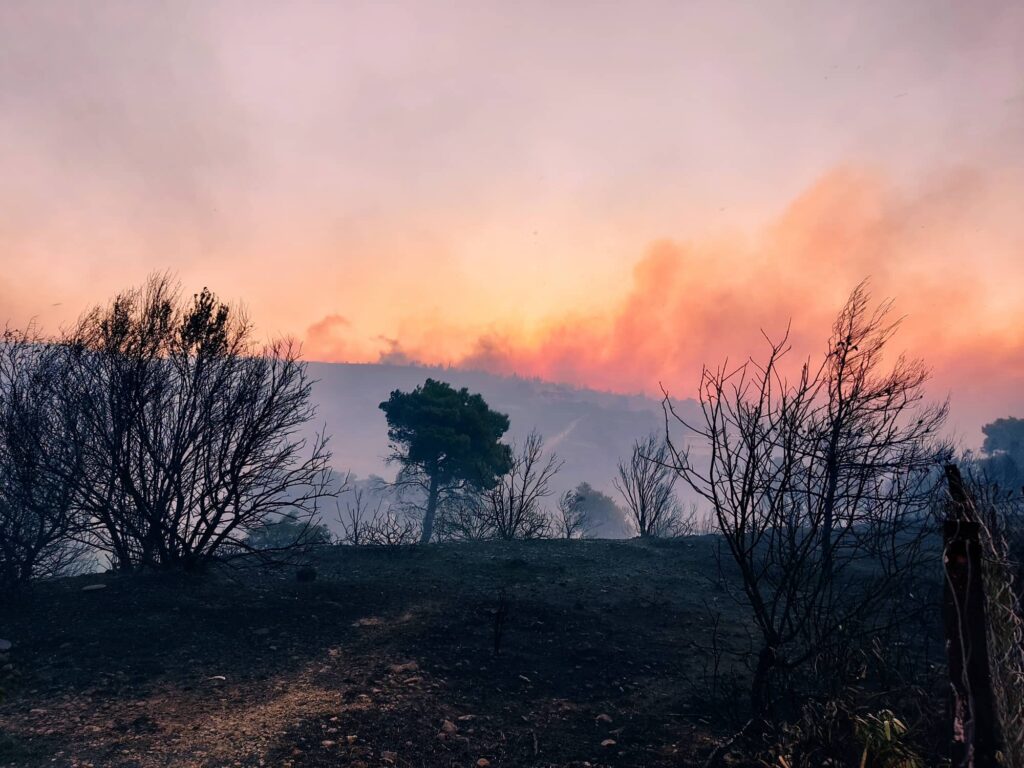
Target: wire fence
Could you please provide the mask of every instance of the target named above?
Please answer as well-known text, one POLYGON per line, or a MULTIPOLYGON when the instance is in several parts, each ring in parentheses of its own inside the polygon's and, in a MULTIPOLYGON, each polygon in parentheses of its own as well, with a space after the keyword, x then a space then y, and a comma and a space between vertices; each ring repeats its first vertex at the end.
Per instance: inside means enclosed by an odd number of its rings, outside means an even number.
POLYGON ((972 492, 980 523, 983 558, 982 576, 987 612, 986 634, 994 704, 1001 728, 1003 764, 1015 768, 1024 768, 1024 579, 1024 498, 1018 493, 1001 493, 996 486, 975 483, 972 492))

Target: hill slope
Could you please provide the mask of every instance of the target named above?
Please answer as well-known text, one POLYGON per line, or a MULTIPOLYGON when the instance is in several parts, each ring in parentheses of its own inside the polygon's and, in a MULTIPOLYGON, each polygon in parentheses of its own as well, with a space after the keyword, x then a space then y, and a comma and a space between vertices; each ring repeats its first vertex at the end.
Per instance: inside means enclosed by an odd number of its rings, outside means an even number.
MULTIPOLYGON (((0 672, 0 767, 141 768, 239 766, 439 768, 453 766, 688 766, 709 741, 704 661, 691 644, 711 638, 703 604, 715 569, 712 538, 699 537, 658 544, 635 541, 558 541, 466 543, 396 550, 332 548, 321 553, 316 582, 298 584, 292 571, 215 575, 199 582, 140 576, 88 576, 42 584, 21 604, 0 608, 0 626, 13 645, 7 657, 13 671, 0 672)), ((739 631, 729 619, 719 630, 739 631)))
MULTIPOLYGON (((319 421, 328 427, 335 456, 333 465, 342 470, 349 469, 359 475, 379 474, 388 478, 394 471, 386 468, 383 460, 387 450, 386 421, 378 406, 393 389, 410 390, 430 376, 482 394, 491 407, 510 415, 510 435, 515 439, 536 428, 566 462, 556 484, 560 491, 584 481, 609 493, 617 459, 627 454, 634 439, 654 430, 664 430, 664 418, 660 402, 641 396, 624 396, 538 381, 465 370, 411 366, 310 363, 310 371, 318 381, 313 394, 319 406, 319 421)), ((690 415, 697 405, 691 400, 676 405, 690 415)))

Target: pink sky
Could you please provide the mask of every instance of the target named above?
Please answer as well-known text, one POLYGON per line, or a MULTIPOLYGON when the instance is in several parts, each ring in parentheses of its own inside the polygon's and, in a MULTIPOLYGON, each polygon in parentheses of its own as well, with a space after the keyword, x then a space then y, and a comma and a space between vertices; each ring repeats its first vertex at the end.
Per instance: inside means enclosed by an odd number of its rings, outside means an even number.
POLYGON ((298 335, 312 358, 367 361, 386 356, 468 364, 614 390, 692 393, 701 364, 748 353, 760 327, 781 328, 792 315, 805 347, 818 346, 842 297, 865 275, 909 317, 902 342, 936 367, 935 394, 952 392, 957 428, 973 443, 981 422, 1024 409, 1024 75, 1024 7, 1019 3, 868 2, 864 3, 495 3, 9 2, 0 6, 0 297, 11 322, 36 317, 51 329, 154 270, 173 269, 189 290, 205 285, 246 305, 262 333, 298 335))

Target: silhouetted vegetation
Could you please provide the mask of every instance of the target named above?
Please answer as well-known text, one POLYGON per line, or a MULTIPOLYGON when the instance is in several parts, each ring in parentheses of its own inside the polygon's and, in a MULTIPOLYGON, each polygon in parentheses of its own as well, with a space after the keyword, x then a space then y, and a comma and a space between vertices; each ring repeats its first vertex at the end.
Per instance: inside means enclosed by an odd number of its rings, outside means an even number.
POLYGON ((599 490, 594 488, 588 482, 582 482, 574 489, 577 497, 580 510, 585 517, 589 535, 598 538, 623 538, 629 536, 628 525, 625 515, 612 498, 599 490))
MULTIPOLYGON (((301 564, 288 580, 258 568, 259 588, 246 596, 248 611, 286 584, 310 592, 272 597, 279 611, 321 605, 302 628, 311 652, 362 626, 396 633, 386 641, 438 662, 429 674, 450 675, 486 714, 477 725, 496 755, 539 761, 538 727, 508 739, 525 715, 511 716, 504 693, 513 685, 539 686, 562 718, 581 701, 609 710, 616 697, 635 698, 629 726, 611 729, 612 714, 588 712, 586 727, 603 729, 597 745, 609 764, 677 765, 679 754, 747 766, 925 766, 938 759, 942 690, 936 633, 943 566, 935 514, 946 502, 938 471, 953 453, 941 434, 948 406, 924 401, 925 364, 887 353, 900 322, 890 319, 891 303, 873 305, 865 284, 853 290, 819 359, 788 366, 788 337, 769 343, 764 359, 702 371, 698 420, 683 417, 665 397, 666 430, 636 440, 610 480, 623 506, 586 482, 560 493, 555 481, 564 463, 535 429, 506 444, 510 421, 478 395, 432 378, 381 403, 397 477, 358 480, 333 472, 325 434, 304 438, 316 413, 307 368, 290 342, 257 345, 245 316, 206 289, 188 298, 164 275, 87 313, 58 339, 8 330, 0 346, 0 590, 73 572, 87 550, 124 575, 86 585, 91 592, 115 586, 137 600, 151 588, 139 571, 202 571, 208 599, 224 582, 211 563, 301 564), (706 740, 679 750, 679 726, 652 715, 646 691, 667 674, 672 690, 657 695, 706 740), (502 680, 499 695, 481 694, 477 670, 502 680), (619 749, 629 730, 653 741, 619 749), (336 504, 333 530, 320 517, 328 499, 336 504), (674 752, 653 749, 671 732, 674 752), (633 542, 581 541, 632 536, 633 542)), ((1024 419, 1004 418, 987 425, 981 454, 965 457, 968 503, 982 525, 985 637, 1007 760, 1024 754, 1012 724, 1024 714, 1024 501, 1024 419)), ((465 720, 446 716, 429 741, 440 766, 465 720)), ((423 682, 419 661, 368 664, 402 674, 400 699, 423 682)), ((346 740, 347 757, 397 764, 392 751, 364 748, 359 735, 346 740)), ((336 726, 316 723, 316 740, 336 751, 336 726)), ((228 680, 211 667, 207 681, 228 680)))
POLYGON ((628 460, 619 462, 618 475, 612 482, 623 498, 630 523, 636 534, 642 537, 669 537, 692 532, 692 525, 685 519, 674 488, 678 476, 670 463, 671 457, 669 445, 655 433, 635 442, 628 460))
POLYGON ((689 448, 672 448, 676 469, 687 484, 709 503, 743 586, 734 596, 749 613, 758 638, 750 690, 750 709, 757 721, 786 722, 809 696, 842 697, 871 671, 884 677, 899 648, 918 640, 911 629, 916 594, 934 577, 922 579, 926 563, 937 574, 937 549, 928 545, 928 513, 936 497, 937 470, 950 456, 950 448, 937 437, 947 413, 946 404, 928 405, 922 401, 927 370, 921 363, 898 357, 886 368, 882 356, 899 323, 889 319, 890 303, 872 310, 866 286, 858 286, 838 318, 821 362, 803 364, 792 381, 782 372, 787 340, 770 343, 765 361, 704 371, 700 390, 704 424, 678 422, 688 439, 706 443, 712 457, 706 466, 693 460, 689 448))
POLYGON ((296 549, 323 546, 331 544, 331 533, 323 524, 314 524, 283 517, 277 520, 269 521, 251 531, 246 540, 246 551, 255 550, 259 552, 276 551, 292 551, 296 549))
POLYGON ((394 547, 412 544, 418 540, 416 525, 394 502, 390 488, 381 481, 373 481, 370 488, 357 486, 345 495, 346 499, 343 505, 339 505, 337 520, 341 528, 340 543, 355 546, 377 546, 394 547))
POLYGON ((512 466, 511 450, 499 440, 509 428, 509 417, 490 409, 480 395, 471 395, 466 389, 456 390, 446 383, 428 379, 423 385, 408 393, 394 391, 380 407, 386 415, 392 450, 389 460, 402 467, 395 484, 420 490, 424 495, 421 543, 432 541, 438 508, 459 494, 489 491, 512 466))
POLYGON ((494 486, 487 494, 482 507, 486 522, 498 538, 508 540, 520 538, 540 538, 549 534, 552 521, 543 505, 545 499, 552 494, 551 482, 563 464, 555 453, 544 453, 543 438, 536 432, 531 432, 521 445, 513 444, 511 448, 511 463, 507 472, 500 476, 494 486))
POLYGON ((982 431, 985 436, 980 456, 968 457, 968 461, 975 465, 975 474, 983 475, 987 483, 1008 492, 1024 493, 1024 419, 1008 417, 999 419, 982 427, 982 431))
POLYGON ((314 417, 310 380, 294 346, 286 341, 258 347, 245 318, 205 290, 186 301, 170 278, 160 275, 92 310, 58 340, 9 331, 0 349, 0 578, 11 583, 62 572, 86 546, 119 570, 180 568, 194 570, 218 558, 253 551, 288 550, 323 535, 312 528, 322 500, 332 495, 326 436, 319 435, 310 443, 298 433, 314 417))
POLYGON ((81 536, 84 522, 76 504, 77 481, 82 471, 84 444, 79 433, 82 403, 75 395, 74 359, 66 348, 46 343, 32 332, 7 330, 0 341, 0 593, 7 592, 32 580, 64 574, 77 563, 83 547, 74 539, 81 536))
POLYGON ((590 522, 587 515, 587 510, 583 502, 583 497, 576 489, 567 491, 560 496, 557 502, 557 516, 554 522, 556 536, 567 539, 581 538, 585 537, 590 529, 590 522))
POLYGON ((253 342, 249 322, 205 289, 187 302, 167 276, 154 276, 141 288, 119 294, 110 304, 88 312, 63 342, 76 350, 76 396, 82 399, 77 435, 83 450, 76 502, 89 523, 91 539, 118 569, 165 567, 197 568, 227 550, 247 549, 249 537, 285 513, 291 521, 313 522, 322 501, 331 495, 327 437, 319 434, 310 445, 297 433, 316 413, 310 399, 311 383, 296 347, 287 341, 260 347, 253 342))

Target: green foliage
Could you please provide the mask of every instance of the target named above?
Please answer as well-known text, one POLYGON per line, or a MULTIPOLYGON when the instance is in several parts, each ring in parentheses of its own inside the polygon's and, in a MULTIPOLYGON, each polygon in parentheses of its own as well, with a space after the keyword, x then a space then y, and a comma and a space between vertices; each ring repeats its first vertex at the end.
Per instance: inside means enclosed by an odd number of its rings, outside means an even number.
POLYGON ((1010 417, 999 419, 982 427, 985 438, 982 447, 982 456, 974 460, 976 468, 987 481, 1002 488, 1020 491, 1024 483, 1024 419, 1010 417))
POLYGON ((987 455, 1007 454, 1019 464, 1024 457, 1024 419, 1009 417, 999 419, 982 427, 985 438, 982 448, 987 455))
POLYGON ((456 390, 448 384, 428 378, 423 385, 408 393, 396 390, 379 406, 385 413, 389 427, 388 436, 392 446, 392 458, 405 468, 421 470, 443 487, 462 481, 481 490, 490 489, 511 466, 511 449, 499 440, 509 428, 509 417, 490 409, 479 394, 470 394, 466 388, 456 390))
POLYGON ((418 488, 426 500, 420 538, 421 544, 432 540, 435 516, 449 499, 490 490, 512 466, 512 449, 499 441, 509 427, 508 416, 491 410, 479 394, 470 394, 466 388, 456 390, 446 383, 429 379, 410 393, 396 390, 379 406, 385 413, 389 427, 388 433, 392 452, 389 459, 402 465, 398 480, 400 487, 418 488))
POLYGON ((588 536, 595 538, 625 538, 628 534, 628 526, 623 512, 612 498, 596 489, 586 482, 582 482, 575 489, 579 505, 587 521, 588 536))

